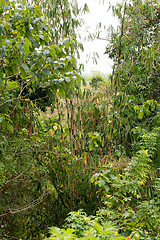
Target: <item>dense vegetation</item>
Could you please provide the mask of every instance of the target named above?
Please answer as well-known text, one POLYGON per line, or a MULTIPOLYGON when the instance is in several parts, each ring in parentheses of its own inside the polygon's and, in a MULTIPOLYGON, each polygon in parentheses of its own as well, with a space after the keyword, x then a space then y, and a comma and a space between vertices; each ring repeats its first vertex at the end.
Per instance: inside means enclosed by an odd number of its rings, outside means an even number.
POLYGON ((157 1, 149 1, 134 0, 113 7, 113 13, 118 16, 120 23, 118 30, 110 32, 110 41, 105 51, 114 62, 112 75, 106 79, 99 74, 92 77, 89 85, 83 86, 77 62, 78 51, 84 47, 78 42, 76 28, 84 22, 78 17, 88 9, 86 4, 83 9, 79 9, 77 3, 64 0, 35 1, 31 4, 24 1, 18 1, 0 0, 0 7, 0 177, 0 239, 4 240, 13 239, 105 239, 160 239, 160 101, 160 58, 160 38, 159 31, 160 7, 157 1))

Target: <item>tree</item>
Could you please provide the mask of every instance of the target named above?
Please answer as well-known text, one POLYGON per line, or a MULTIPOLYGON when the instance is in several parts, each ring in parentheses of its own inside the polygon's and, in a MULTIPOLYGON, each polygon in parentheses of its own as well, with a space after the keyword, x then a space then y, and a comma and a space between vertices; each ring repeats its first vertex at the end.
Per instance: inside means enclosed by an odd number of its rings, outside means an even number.
POLYGON ((83 25, 83 20, 82 15, 89 11, 88 7, 86 3, 85 2, 84 7, 80 8, 79 9, 77 0, 71 0, 73 1, 65 0, 48 0, 50 1, 44 0, 34 0, 33 2, 38 5, 42 7, 43 11, 47 16, 51 27, 51 32, 52 40, 56 43, 57 43, 62 40, 66 37, 71 36, 75 38, 76 40, 76 47, 75 52, 71 50, 71 54, 76 56, 76 58, 80 58, 79 52, 80 48, 83 52, 83 45, 80 40, 78 41, 77 39, 81 39, 81 37, 79 33, 78 35, 77 29, 83 25))
MULTIPOLYGON (((149 99, 159 100, 160 93, 159 78, 160 74, 159 65, 159 54, 160 50, 159 45, 159 26, 160 10, 159 6, 158 1, 145 1, 137 0, 135 1, 131 1, 127 3, 124 24, 123 33, 123 37, 121 49, 121 61, 119 73, 119 78, 126 91, 127 94, 132 94, 137 96, 138 103, 141 103, 146 100, 149 99)), ((106 48, 106 53, 108 53, 111 59, 113 59, 117 66, 119 46, 120 34, 118 29, 118 32, 114 32, 111 35, 111 40, 110 44, 106 48)), ((117 7, 113 8, 114 14, 118 16, 119 19, 123 19, 122 18, 123 5, 117 3, 117 7)))
POLYGON ((89 76, 89 82, 91 86, 92 87, 96 88, 96 89, 101 86, 108 85, 106 84, 110 82, 108 80, 106 76, 105 78, 105 75, 100 72, 92 72, 92 74, 93 75, 89 76))
POLYGON ((1 234, 1 239, 6 239, 14 237, 26 239, 34 239, 35 235, 42 239, 42 233, 46 230, 47 226, 45 222, 50 221, 48 215, 51 210, 50 198, 48 190, 49 181, 50 177, 48 173, 49 169, 48 163, 55 158, 55 153, 49 141, 50 137, 48 133, 44 131, 37 117, 40 108, 44 111, 46 106, 54 106, 54 101, 56 93, 60 95, 65 94, 70 97, 75 85, 78 85, 81 78, 78 71, 74 52, 77 47, 75 36, 71 35, 61 37, 59 42, 55 43, 49 22, 50 21, 43 12, 40 6, 34 5, 25 5, 25 1, 8 1, 1 0, 0 5, 0 88, 0 171, 0 184, 1 206, 0 210, 1 234), (46 203, 43 199, 47 199, 46 203))
POLYGON ((19 4, 16 10, 15 5, 8 2, 8 9, 14 8, 14 12, 7 13, 6 9, 2 8, 1 12, 3 17, 1 27, 1 57, 2 55, 1 64, 1 75, 3 80, 2 85, 2 91, 4 91, 7 85, 6 82, 10 80, 18 83, 22 88, 21 96, 22 95, 26 94, 26 98, 31 96, 31 98, 35 100, 38 96, 35 96, 38 87, 40 92, 44 92, 44 88, 47 88, 45 96, 40 96, 38 97, 46 97, 49 93, 49 104, 51 104, 52 99, 58 88, 61 93, 64 93, 64 89, 72 87, 80 77, 78 76, 76 68, 76 62, 73 55, 76 44, 76 41, 74 36, 69 37, 58 43, 60 44, 55 45, 46 17, 42 15, 40 8, 33 6, 29 6, 26 11, 23 5, 19 4))

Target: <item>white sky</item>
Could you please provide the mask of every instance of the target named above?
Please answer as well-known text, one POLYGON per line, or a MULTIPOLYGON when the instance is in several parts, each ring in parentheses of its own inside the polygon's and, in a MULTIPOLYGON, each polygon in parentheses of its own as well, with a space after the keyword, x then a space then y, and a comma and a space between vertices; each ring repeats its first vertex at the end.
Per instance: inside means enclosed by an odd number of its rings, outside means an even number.
MULTIPOLYGON (((88 7, 89 7, 90 13, 86 13, 83 17, 86 23, 86 27, 85 24, 79 31, 83 38, 88 35, 87 30, 92 33, 95 33, 96 25, 100 22, 104 25, 105 25, 107 29, 111 24, 115 28, 117 28, 118 21, 114 16, 113 18, 111 9, 108 13, 109 1, 113 5, 114 5, 118 2, 120 2, 120 0, 78 0, 79 7, 80 6, 84 6, 84 3, 87 3, 88 7)), ((93 71, 99 71, 104 73, 105 74, 110 74, 112 71, 112 62, 105 53, 105 55, 104 55, 106 44, 107 46, 108 41, 102 40, 96 40, 92 41, 82 41, 82 42, 84 46, 84 53, 81 54, 81 57, 80 62, 84 64, 85 65, 85 69, 84 74, 88 74, 92 72, 93 71), (97 52, 100 58, 96 60, 98 61, 97 65, 93 63, 92 56, 90 59, 86 64, 87 58, 87 54, 89 54, 93 55, 93 52, 97 52)), ((103 32, 102 30, 102 37, 105 38, 107 37, 104 30, 103 32)))

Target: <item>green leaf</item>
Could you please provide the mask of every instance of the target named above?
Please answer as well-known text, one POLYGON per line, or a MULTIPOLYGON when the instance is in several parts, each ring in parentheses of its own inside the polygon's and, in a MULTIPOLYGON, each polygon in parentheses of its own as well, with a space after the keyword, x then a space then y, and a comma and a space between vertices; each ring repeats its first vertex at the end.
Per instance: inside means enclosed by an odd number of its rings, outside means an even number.
POLYGON ((120 157, 122 153, 120 152, 122 151, 116 150, 115 154, 119 157, 120 157))
POLYGON ((44 67, 43 72, 47 77, 49 75, 50 71, 50 69, 46 68, 45 69, 44 67))
POLYGON ((3 117, 0 117, 0 124, 3 120, 3 117))
POLYGON ((95 146, 93 142, 92 142, 89 147, 90 152, 91 151, 94 149, 94 145, 95 146))
POLYGON ((0 33, 3 33, 4 29, 4 25, 2 24, 0 24, 0 33))
POLYGON ((33 39, 32 42, 34 47, 39 47, 39 42, 35 39, 33 39))
POLYGON ((24 48, 23 44, 19 42, 18 44, 18 48, 21 55, 25 54, 24 53, 24 48))
POLYGON ((29 70, 28 66, 26 64, 22 64, 23 69, 28 72, 29 70))
POLYGON ((137 104, 135 107, 134 105, 134 110, 139 110, 139 106, 137 104))
POLYGON ((17 60, 18 65, 21 65, 23 60, 22 56, 19 56, 17 60))
POLYGON ((142 119, 144 115, 144 113, 143 112, 139 112, 138 115, 139 119, 142 119))
POLYGON ((9 46, 11 42, 9 41, 11 40, 6 40, 5 43, 6 46, 9 46))
POLYGON ((31 41, 32 37, 32 35, 31 31, 27 31, 26 33, 26 37, 31 41))
POLYGON ((69 56, 66 57, 67 61, 71 61, 72 58, 69 56))
POLYGON ((7 48, 4 44, 1 49, 2 49, 2 53, 6 51, 7 48))
POLYGON ((64 39, 63 44, 64 44, 66 49, 68 49, 70 45, 70 41, 68 37, 67 39, 64 39))
POLYGON ((14 131, 14 129, 12 124, 8 123, 6 125, 7 130, 11 132, 12 134, 14 131))
POLYGON ((72 80, 68 77, 66 77, 64 78, 67 83, 68 83, 72 80))
POLYGON ((63 40, 63 44, 67 44, 69 42, 69 38, 67 38, 63 40))
POLYGON ((31 43, 28 38, 25 38, 24 41, 24 50, 27 55, 29 52, 29 47, 31 43))
POLYGON ((99 178, 99 174, 97 173, 93 175, 91 179, 91 181, 92 183, 99 178))
POLYGON ((99 180, 98 183, 99 187, 101 187, 105 185, 105 181, 103 180, 99 180))
POLYGON ((49 54, 49 50, 44 50, 43 53, 44 55, 48 55, 49 54))
POLYGON ((105 185, 104 184, 104 188, 107 193, 110 189, 109 186, 105 185))
POLYGON ((27 78, 26 77, 26 71, 21 67, 19 68, 20 72, 20 77, 23 79, 27 78))
POLYGON ((39 35, 40 39, 43 40, 44 40, 45 37, 43 35, 39 35))
POLYGON ((30 12, 30 13, 34 12, 35 7, 33 6, 29 6, 28 8, 30 12))

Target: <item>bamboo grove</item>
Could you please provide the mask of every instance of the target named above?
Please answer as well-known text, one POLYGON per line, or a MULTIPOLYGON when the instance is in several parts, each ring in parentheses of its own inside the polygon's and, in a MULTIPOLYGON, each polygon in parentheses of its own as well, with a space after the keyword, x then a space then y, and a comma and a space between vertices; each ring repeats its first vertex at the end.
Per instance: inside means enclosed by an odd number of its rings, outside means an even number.
POLYGON ((160 60, 159 29, 160 9, 158 1, 151 1, 131 0, 111 7, 114 15, 118 17, 120 23, 117 29, 107 33, 110 40, 104 52, 113 60, 113 71, 111 75, 105 77, 98 73, 88 78, 83 79, 77 61, 80 49, 84 49, 77 35, 76 29, 82 25, 83 21, 80 17, 88 10, 87 3, 80 10, 76 1, 61 0, 37 1, 8 1, 0 0, 0 240, 15 239, 34 240, 51 239, 110 239, 155 240, 160 238, 160 126, 160 60))

